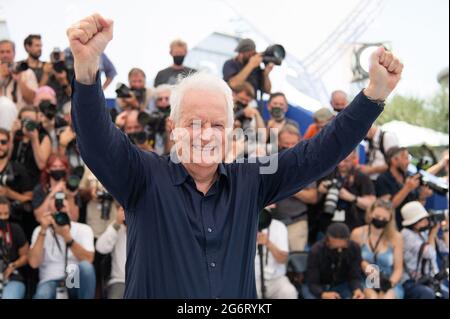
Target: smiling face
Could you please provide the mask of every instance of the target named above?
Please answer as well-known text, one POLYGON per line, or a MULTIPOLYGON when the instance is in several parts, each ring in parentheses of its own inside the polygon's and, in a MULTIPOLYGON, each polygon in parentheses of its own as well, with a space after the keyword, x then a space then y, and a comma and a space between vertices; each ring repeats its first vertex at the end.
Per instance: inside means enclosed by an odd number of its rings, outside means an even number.
POLYGON ((224 155, 227 120, 227 105, 224 96, 218 92, 208 90, 194 89, 189 89, 185 94, 181 103, 180 116, 177 122, 171 124, 175 129, 174 133, 179 155, 181 155, 181 161, 193 167, 210 167, 216 165, 223 160, 224 155), (181 152, 179 146, 183 147, 181 152))

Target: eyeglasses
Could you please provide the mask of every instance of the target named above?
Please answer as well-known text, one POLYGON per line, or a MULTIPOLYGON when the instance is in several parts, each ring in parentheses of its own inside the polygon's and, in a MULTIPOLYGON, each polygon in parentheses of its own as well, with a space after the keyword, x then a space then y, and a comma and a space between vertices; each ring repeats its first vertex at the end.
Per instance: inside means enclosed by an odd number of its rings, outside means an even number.
POLYGON ((159 97, 158 96, 157 101, 161 101, 166 100, 167 101, 171 98, 167 97, 159 97))
POLYGON ((3 145, 7 145, 8 144, 8 140, 4 139, 6 140, 0 140, 0 144, 3 145))
POLYGON ((387 200, 381 199, 377 199, 373 205, 373 209, 372 210, 379 207, 382 208, 384 208, 388 210, 392 210, 393 208, 392 202, 387 200))

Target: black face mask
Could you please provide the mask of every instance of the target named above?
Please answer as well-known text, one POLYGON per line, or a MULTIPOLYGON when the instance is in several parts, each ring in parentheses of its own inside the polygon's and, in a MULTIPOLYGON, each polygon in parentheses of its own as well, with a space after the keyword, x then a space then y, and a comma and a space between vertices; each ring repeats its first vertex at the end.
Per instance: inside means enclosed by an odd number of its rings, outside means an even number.
POLYGON ((174 56, 173 59, 175 65, 180 66, 183 64, 185 57, 186 56, 174 56))
POLYGON ((390 221, 378 219, 373 219, 372 222, 371 222, 374 227, 378 229, 382 229, 386 227, 389 222, 390 221))
POLYGON ((244 104, 238 101, 237 101, 234 106, 234 111, 237 112, 242 110, 246 108, 248 106, 244 104))
POLYGON ((157 107, 158 111, 164 114, 165 117, 169 117, 170 115, 171 109, 170 105, 166 107, 157 107))
POLYGON ((285 114, 283 110, 281 108, 277 107, 273 107, 271 111, 271 115, 273 119, 277 122, 282 122, 285 118, 285 114))
POLYGON ((0 229, 4 230, 5 229, 6 229, 8 221, 9 220, 6 220, 0 219, 0 229))
POLYGON ((50 175, 54 180, 59 181, 66 177, 66 171, 64 170, 52 170, 51 172, 50 170, 50 175))
POLYGON ((418 231, 420 232, 424 232, 429 230, 431 228, 428 226, 423 226, 425 227, 421 227, 418 231))

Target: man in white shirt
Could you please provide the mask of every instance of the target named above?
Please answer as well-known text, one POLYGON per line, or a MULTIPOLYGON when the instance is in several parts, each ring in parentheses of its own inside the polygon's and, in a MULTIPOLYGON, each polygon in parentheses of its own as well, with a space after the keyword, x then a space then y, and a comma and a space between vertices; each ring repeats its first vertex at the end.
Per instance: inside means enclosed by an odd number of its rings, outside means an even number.
POLYGON ((35 74, 31 69, 23 70, 18 70, 16 65, 14 64, 15 54, 15 47, 14 42, 7 40, 0 40, 0 88, 3 96, 5 96, 12 100, 16 105, 18 111, 23 107, 29 105, 33 105, 33 101, 35 96, 35 92, 38 88, 38 83, 35 74))
POLYGON ((381 173, 387 172, 388 167, 385 156, 390 148, 395 146, 399 146, 398 137, 392 132, 388 132, 382 131, 380 127, 373 125, 369 131, 367 135, 365 140, 367 141, 366 150, 366 165, 361 165, 361 172, 370 176, 371 180, 375 181, 381 173))
POLYGON ((92 263, 94 259, 94 239, 92 229, 87 225, 70 221, 67 213, 68 209, 68 204, 65 199, 57 217, 56 203, 52 203, 52 212, 45 213, 39 220, 40 225, 33 231, 31 247, 29 254, 29 263, 32 268, 39 268, 39 276, 40 280, 34 298, 37 299, 51 299, 68 297, 82 299, 93 299, 95 295, 95 288, 96 284, 95 273, 92 263), (65 217, 67 224, 63 226, 58 225, 55 219, 61 220, 65 217))
POLYGON ((112 263, 111 274, 107 289, 107 299, 122 299, 125 291, 125 275, 126 253, 126 228, 124 208, 118 206, 116 221, 108 226, 106 230, 98 239, 96 243, 96 250, 102 254, 107 254, 111 253, 112 257, 112 263))
MULTIPOLYGON (((298 293, 295 287, 290 282, 286 275, 286 265, 288 258, 288 248, 289 244, 287 227, 281 222, 273 219, 269 227, 258 233, 257 241, 258 245, 263 245, 264 279, 264 284, 266 289, 265 296, 266 299, 298 299, 298 293)), ((255 267, 256 283, 258 298, 262 298, 260 264, 260 257, 257 252, 255 260, 255 267)))

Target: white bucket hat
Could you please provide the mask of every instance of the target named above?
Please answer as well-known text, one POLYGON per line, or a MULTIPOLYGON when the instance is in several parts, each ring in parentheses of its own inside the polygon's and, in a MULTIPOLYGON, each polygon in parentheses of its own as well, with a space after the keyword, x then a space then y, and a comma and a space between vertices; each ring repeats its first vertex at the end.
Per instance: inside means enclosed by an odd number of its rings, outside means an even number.
POLYGON ((416 223, 422 219, 429 217, 429 214, 421 203, 417 201, 413 201, 408 203, 403 206, 401 210, 401 214, 403 219, 402 225, 406 227, 412 225, 416 223))

